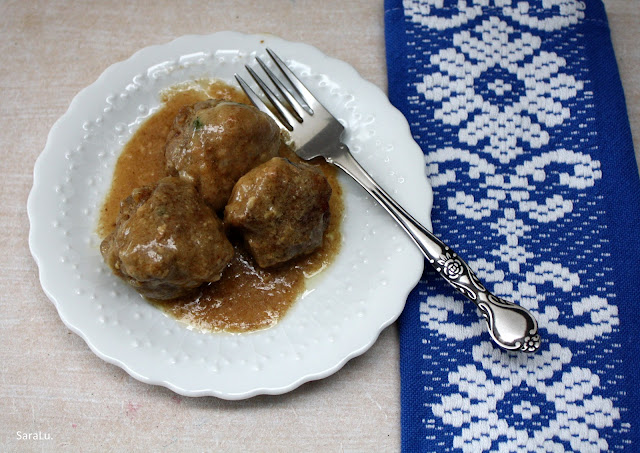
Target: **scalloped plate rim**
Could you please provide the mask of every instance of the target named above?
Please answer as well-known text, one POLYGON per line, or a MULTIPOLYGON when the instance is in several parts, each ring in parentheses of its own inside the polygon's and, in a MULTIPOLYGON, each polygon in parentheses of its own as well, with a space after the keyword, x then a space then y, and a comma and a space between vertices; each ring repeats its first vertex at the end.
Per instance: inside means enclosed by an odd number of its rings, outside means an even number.
MULTIPOLYGON (((69 319, 60 305, 58 297, 47 282, 47 269, 43 268, 44 262, 44 254, 36 236, 42 235, 36 210, 42 196, 43 168, 47 161, 55 157, 53 146, 57 134, 78 115, 79 107, 104 86, 111 77, 115 77, 128 66, 154 56, 156 52, 171 50, 191 41, 223 39, 247 39, 273 41, 279 45, 308 50, 311 49, 326 62, 331 62, 350 74, 343 76, 349 78, 357 78, 365 91, 376 93, 376 101, 381 103, 383 97, 387 104, 381 106, 387 110, 386 114, 394 116, 393 123, 404 129, 398 134, 403 136, 404 144, 413 144, 414 149, 405 151, 423 154, 411 137, 408 124, 400 112, 393 107, 379 88, 361 78, 351 66, 344 62, 327 56, 317 49, 307 44, 289 42, 268 34, 248 35, 236 32, 219 32, 211 35, 187 35, 176 39, 168 43, 150 46, 137 51, 127 59, 112 65, 103 72, 95 82, 80 91, 72 100, 67 111, 52 126, 42 153, 38 156, 34 169, 34 179, 27 205, 30 223, 29 246, 32 254, 38 266, 40 280, 45 293, 55 306, 63 323, 86 342, 93 353, 104 360, 121 368, 134 378, 146 383, 163 386, 185 396, 214 396, 226 399, 242 399, 261 394, 281 394, 292 390, 309 381, 324 378, 334 373, 344 366, 349 360, 366 352, 376 341, 383 329, 395 321, 400 314, 401 310, 383 322, 360 347, 348 353, 332 366, 320 371, 304 374, 280 386, 264 387, 257 385, 253 388, 235 393, 227 391, 221 392, 211 388, 187 389, 169 381, 144 375, 121 359, 101 351, 94 343, 88 333, 69 319)), ((425 174, 423 183, 426 189, 423 200, 427 206, 426 213, 416 216, 430 228, 429 214, 432 204, 432 193, 425 174)), ((422 267, 414 269, 414 274, 411 278, 413 282, 400 297, 405 300, 422 273, 422 267)))

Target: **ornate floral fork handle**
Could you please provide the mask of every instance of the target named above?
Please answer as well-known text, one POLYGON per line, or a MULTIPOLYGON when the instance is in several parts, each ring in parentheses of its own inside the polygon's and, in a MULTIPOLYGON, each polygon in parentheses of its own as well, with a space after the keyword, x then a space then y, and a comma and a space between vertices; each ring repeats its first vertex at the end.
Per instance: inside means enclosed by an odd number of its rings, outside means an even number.
POLYGON ((492 339, 501 347, 508 350, 519 350, 525 352, 535 352, 540 344, 537 321, 529 311, 513 303, 500 298, 488 291, 469 267, 456 253, 419 223, 376 183, 352 156, 345 145, 341 144, 342 150, 327 160, 341 168, 358 182, 386 209, 411 237, 437 272, 466 297, 477 305, 487 322, 492 339))

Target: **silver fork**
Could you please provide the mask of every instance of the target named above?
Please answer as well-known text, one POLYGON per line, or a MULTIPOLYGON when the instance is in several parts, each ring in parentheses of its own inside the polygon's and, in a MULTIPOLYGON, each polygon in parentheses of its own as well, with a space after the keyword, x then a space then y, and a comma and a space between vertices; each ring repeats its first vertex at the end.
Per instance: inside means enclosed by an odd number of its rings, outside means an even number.
POLYGON ((534 352, 540 345, 537 322, 531 313, 522 307, 498 297, 487 290, 467 264, 449 247, 424 227, 402 208, 391 196, 387 194, 357 162, 341 139, 344 127, 312 94, 278 56, 272 50, 266 49, 288 82, 288 86, 258 57, 258 62, 277 89, 279 96, 247 65, 247 69, 274 108, 274 113, 239 75, 235 75, 242 88, 256 107, 268 115, 283 129, 288 131, 296 147, 295 151, 301 158, 307 160, 322 156, 326 161, 339 167, 363 187, 402 227, 410 236, 437 272, 466 297, 476 304, 487 322, 490 335, 497 345, 507 350, 534 352))

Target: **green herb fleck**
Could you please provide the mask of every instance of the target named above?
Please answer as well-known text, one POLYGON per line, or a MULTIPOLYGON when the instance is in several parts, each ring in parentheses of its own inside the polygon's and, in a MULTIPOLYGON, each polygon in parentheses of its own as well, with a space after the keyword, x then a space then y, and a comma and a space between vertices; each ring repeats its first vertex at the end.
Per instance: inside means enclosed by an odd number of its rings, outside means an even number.
POLYGON ((196 117, 192 124, 194 129, 197 130, 201 129, 203 127, 203 123, 201 121, 199 117, 196 117))

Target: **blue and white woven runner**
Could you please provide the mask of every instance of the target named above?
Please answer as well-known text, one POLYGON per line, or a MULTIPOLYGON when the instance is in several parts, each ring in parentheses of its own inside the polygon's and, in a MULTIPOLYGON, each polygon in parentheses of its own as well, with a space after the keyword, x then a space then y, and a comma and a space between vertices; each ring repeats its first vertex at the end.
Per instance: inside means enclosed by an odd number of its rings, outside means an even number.
POLYGON ((463 256, 495 294, 516 301, 536 314, 544 341, 538 353, 529 355, 502 352, 492 344, 476 309, 428 268, 412 294, 400 319, 402 398, 402 446, 408 451, 640 451, 638 414, 640 302, 640 186, 622 90, 603 5, 598 0, 385 0, 385 17, 390 99, 408 118, 414 136, 424 151, 427 173, 434 189, 433 230, 463 256))

